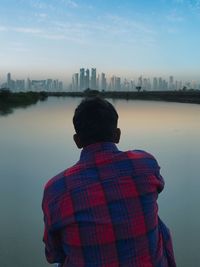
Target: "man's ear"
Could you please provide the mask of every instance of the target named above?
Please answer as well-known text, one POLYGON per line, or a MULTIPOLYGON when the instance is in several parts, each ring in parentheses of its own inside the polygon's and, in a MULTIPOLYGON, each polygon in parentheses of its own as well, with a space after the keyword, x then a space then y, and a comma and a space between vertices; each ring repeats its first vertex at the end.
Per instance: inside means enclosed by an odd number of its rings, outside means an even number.
POLYGON ((119 143, 121 134, 121 132, 120 128, 118 128, 115 130, 114 139, 114 143, 119 143))
POLYGON ((73 137, 73 139, 77 147, 80 149, 84 146, 83 145, 78 135, 79 134, 74 134, 73 137))

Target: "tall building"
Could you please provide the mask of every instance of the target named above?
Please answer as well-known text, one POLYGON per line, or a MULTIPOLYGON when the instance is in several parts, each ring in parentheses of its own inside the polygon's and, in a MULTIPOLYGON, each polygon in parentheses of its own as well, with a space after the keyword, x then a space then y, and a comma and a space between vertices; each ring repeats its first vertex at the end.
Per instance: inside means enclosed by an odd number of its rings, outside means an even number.
POLYGON ((162 89, 164 90, 168 90, 169 86, 168 88, 168 83, 164 78, 162 81, 162 89))
POLYGON ((46 80, 31 80, 31 90, 35 91, 39 91, 37 92, 41 91, 45 91, 46 89, 46 80))
POLYGON ((177 88, 178 87, 177 89, 180 90, 183 88, 183 82, 181 81, 179 81, 178 84, 177 88))
POLYGON ((101 76, 101 90, 106 90, 107 89, 107 85, 105 73, 102 73, 101 76))
POLYGON ((79 87, 79 74, 77 73, 75 73, 72 78, 72 89, 73 91, 77 91, 79 87))
POLYGON ((8 73, 7 76, 7 87, 11 90, 12 90, 12 86, 11 73, 8 73))
POLYGON ((113 75, 110 80, 110 90, 114 91, 115 89, 115 78, 113 75))
POLYGON ((147 90, 151 90, 152 88, 151 81, 149 77, 147 80, 147 90))
POLYGON ((174 80, 173 76, 170 76, 169 79, 169 88, 170 90, 174 90, 174 80))
POLYGON ((122 85, 121 84, 121 89, 122 87, 124 91, 129 91, 133 85, 133 81, 130 81, 130 82, 125 78, 122 85))
POLYGON ((100 75, 98 74, 96 81, 96 89, 99 90, 100 88, 100 75))
POLYGON ((47 91, 52 91, 53 87, 53 80, 51 79, 47 79, 46 86, 47 91))
POLYGON ((86 88, 84 88, 85 84, 85 72, 84 68, 81 68, 80 71, 80 80, 79 85, 80 91, 82 91, 86 88))
POLYGON ((96 68, 92 68, 91 71, 91 89, 95 89, 94 90, 97 88, 96 83, 96 68))
POLYGON ((64 82, 60 81, 58 83, 58 88, 59 92, 63 91, 63 83, 64 82))
POLYGON ((58 91, 59 87, 59 83, 58 79, 57 79, 53 81, 53 91, 58 91))
POLYGON ((141 75, 138 79, 138 86, 142 87, 143 86, 143 82, 142 77, 141 75))
POLYGON ((163 81, 161 77, 159 77, 158 82, 158 90, 163 90, 163 81))
MULTIPOLYGON (((120 77, 112 76, 110 80, 110 87, 109 85, 110 89, 110 90, 115 91, 121 91, 122 86, 121 82, 121 78, 120 77)), ((125 88, 125 85, 124 86, 125 88)))
POLYGON ((31 91, 31 81, 28 77, 27 80, 26 87, 27 91, 31 91))
POLYGON ((154 91, 158 90, 158 81, 156 77, 154 77, 153 80, 153 90, 156 90, 154 91))
POLYGON ((143 90, 148 90, 148 82, 147 78, 144 78, 143 81, 143 90))
POLYGON ((89 88, 90 86, 90 73, 89 69, 86 69, 85 76, 85 86, 84 84, 85 89, 89 88))
POLYGON ((130 89, 133 90, 135 89, 135 81, 131 80, 130 83, 130 89))
POLYGON ((15 85, 15 90, 20 91, 24 91, 25 89, 25 80, 16 80, 15 85))
POLYGON ((8 73, 7 76, 7 84, 9 85, 11 81, 11 73, 8 73))
POLYGON ((121 91, 121 78, 119 77, 115 77, 115 91, 121 91))

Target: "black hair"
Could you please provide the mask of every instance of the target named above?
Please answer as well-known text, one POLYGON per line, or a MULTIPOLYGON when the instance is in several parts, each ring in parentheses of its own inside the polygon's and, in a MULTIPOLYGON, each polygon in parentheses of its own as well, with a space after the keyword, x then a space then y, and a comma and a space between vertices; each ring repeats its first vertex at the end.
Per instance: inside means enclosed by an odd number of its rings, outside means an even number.
POLYGON ((116 128, 117 128, 118 116, 117 112, 111 103, 104 99, 99 97, 91 97, 83 100, 77 107, 74 114, 73 118, 73 122, 75 130, 84 146, 87 145, 98 142, 112 142, 116 128))

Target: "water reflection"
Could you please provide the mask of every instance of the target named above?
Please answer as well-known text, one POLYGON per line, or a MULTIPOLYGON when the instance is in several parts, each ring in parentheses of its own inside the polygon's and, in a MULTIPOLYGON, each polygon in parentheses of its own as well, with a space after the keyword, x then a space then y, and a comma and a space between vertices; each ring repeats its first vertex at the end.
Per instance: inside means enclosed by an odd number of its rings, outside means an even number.
POLYGON ((12 93, 10 90, 6 89, 0 89, 0 116, 2 115, 4 116, 13 113, 14 109, 19 108, 27 108, 28 106, 36 104, 39 101, 45 101, 47 98, 47 93, 45 92, 24 92, 12 93))
MULTIPOLYGON (((0 168, 1 172, 0 187, 0 208, 2 212, 0 223, 0 266, 39 267, 49 266, 44 259, 43 246, 41 239, 43 230, 42 213, 40 208, 43 186, 48 179, 77 161, 80 152, 73 143, 72 136, 74 132, 71 119, 75 108, 81 99, 67 98, 50 98, 45 102, 40 102, 26 109, 16 109, 14 113, 9 116, 0 116, 0 168)), ((119 125, 122 130, 122 138, 118 148, 125 150, 137 148, 149 151, 157 157, 166 183, 166 187, 159 200, 160 214, 164 221, 168 224, 172 231, 178 265, 182 267, 195 266, 200 262, 200 255, 198 251, 200 236, 199 228, 200 222, 200 215, 198 207, 200 200, 199 190, 200 186, 199 174, 200 154, 200 144, 199 140, 200 132, 200 105, 174 103, 115 100, 113 102, 120 115, 119 125)))

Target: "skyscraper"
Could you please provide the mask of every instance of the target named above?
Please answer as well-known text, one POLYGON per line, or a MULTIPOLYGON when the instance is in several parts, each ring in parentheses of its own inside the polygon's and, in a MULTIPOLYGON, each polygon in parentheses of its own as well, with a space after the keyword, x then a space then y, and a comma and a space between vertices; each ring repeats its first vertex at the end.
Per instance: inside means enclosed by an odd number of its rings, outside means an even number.
POLYGON ((107 89, 106 78, 105 73, 102 73, 101 76, 101 90, 106 90, 107 89))
POLYGON ((9 89, 13 89, 11 87, 11 73, 8 73, 7 76, 7 86, 9 89))
POLYGON ((15 85, 15 90, 20 91, 24 91, 25 89, 25 80, 16 80, 15 85))
POLYGON ((47 79, 46 86, 47 91, 52 91, 53 87, 53 80, 51 79, 47 79))
POLYGON ((158 90, 158 81, 156 77, 154 77, 153 80, 153 90, 158 90))
POLYGON ((96 81, 96 89, 99 90, 100 88, 100 75, 98 73, 96 81))
POLYGON ((26 87, 27 91, 31 91, 32 87, 31 89, 31 81, 28 77, 27 80, 26 87))
POLYGON ((113 92, 115 89, 115 76, 112 76, 110 80, 110 88, 113 92))
POLYGON ((96 68, 92 68, 91 71, 91 89, 94 89, 95 90, 97 86, 96 85, 96 68))
POLYGON ((89 88, 90 84, 90 73, 89 69, 86 70, 85 81, 85 89, 89 88))
POLYGON ((63 82, 61 81, 59 81, 58 86, 58 90, 61 91, 63 90, 63 82))
POLYGON ((143 85, 143 80, 141 75, 138 79, 138 86, 142 87, 143 85))
POLYGON ((80 80, 79 85, 80 91, 82 91, 86 88, 84 88, 85 84, 85 70, 86 69, 82 68, 80 70, 80 80))
POLYGON ((170 76, 169 79, 169 88, 170 90, 174 90, 174 80, 173 76, 170 76))
POLYGON ((77 73, 75 73, 72 78, 72 90, 77 91, 79 88, 79 83, 78 78, 79 80, 79 74, 77 73))
POLYGON ((121 89, 121 78, 119 77, 115 77, 115 89, 116 91, 120 91, 121 89))
POLYGON ((158 90, 163 90, 163 81, 161 77, 159 77, 158 82, 158 90))

